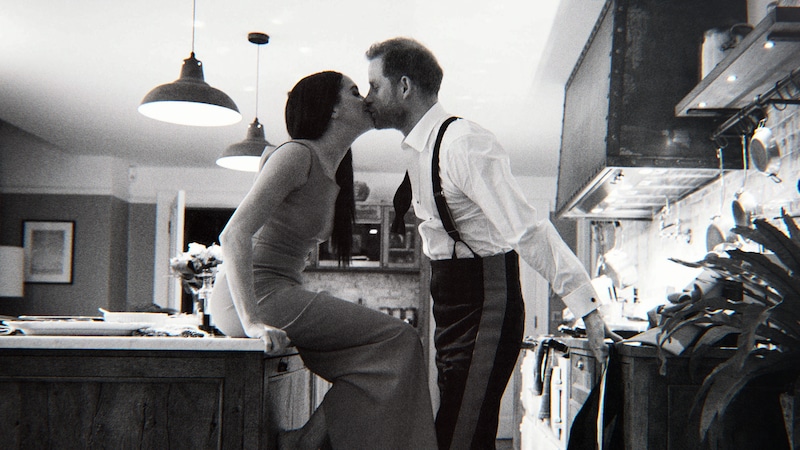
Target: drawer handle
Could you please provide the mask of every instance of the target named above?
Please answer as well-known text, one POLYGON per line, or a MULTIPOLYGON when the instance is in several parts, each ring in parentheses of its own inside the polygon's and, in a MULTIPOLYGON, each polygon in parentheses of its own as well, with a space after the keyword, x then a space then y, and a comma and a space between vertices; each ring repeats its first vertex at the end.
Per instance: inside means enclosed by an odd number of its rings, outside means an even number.
POLYGON ((576 368, 580 370, 583 370, 584 368, 584 362, 581 360, 580 360, 576 362, 576 368))
POLYGON ((277 372, 284 372, 288 371, 289 365, 288 361, 282 360, 281 359, 278 363, 277 368, 277 372))

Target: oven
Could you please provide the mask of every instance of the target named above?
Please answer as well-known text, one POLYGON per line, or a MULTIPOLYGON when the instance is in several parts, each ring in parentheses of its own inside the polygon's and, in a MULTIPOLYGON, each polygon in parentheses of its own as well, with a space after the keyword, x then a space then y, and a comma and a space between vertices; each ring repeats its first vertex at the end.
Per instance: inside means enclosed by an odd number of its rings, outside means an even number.
POLYGON ((555 450, 566 449, 568 443, 570 418, 569 412, 570 400, 570 349, 566 343, 551 336, 545 336, 534 340, 534 344, 524 352, 521 370, 522 374, 521 401, 524 412, 520 428, 520 450, 555 450))

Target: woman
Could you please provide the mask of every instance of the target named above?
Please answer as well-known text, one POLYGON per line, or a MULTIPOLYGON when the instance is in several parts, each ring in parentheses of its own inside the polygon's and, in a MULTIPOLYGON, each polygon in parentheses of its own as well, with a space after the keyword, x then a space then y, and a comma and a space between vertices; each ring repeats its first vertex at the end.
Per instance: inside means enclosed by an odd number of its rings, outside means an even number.
POLYGON ((340 260, 348 260, 352 235, 353 214, 351 145, 356 138, 372 128, 372 121, 357 87, 351 79, 336 72, 321 72, 301 79, 289 94, 285 112, 287 127, 292 140, 279 147, 267 160, 251 190, 241 203, 220 235, 220 240, 225 256, 227 277, 236 310, 247 335, 263 339, 268 352, 280 351, 291 341, 310 370, 333 384, 317 411, 303 428, 280 436, 279 443, 287 448, 318 448, 327 442, 335 449, 424 449, 437 447, 421 343, 415 330, 402 321, 385 314, 321 293, 306 291, 301 286, 306 257, 314 246, 330 237, 340 260))

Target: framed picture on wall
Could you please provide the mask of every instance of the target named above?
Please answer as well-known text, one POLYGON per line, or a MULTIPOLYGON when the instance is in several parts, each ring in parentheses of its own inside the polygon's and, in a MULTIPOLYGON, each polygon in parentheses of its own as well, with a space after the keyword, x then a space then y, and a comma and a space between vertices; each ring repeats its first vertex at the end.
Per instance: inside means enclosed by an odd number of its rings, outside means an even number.
POLYGON ((37 283, 72 284, 72 276, 74 240, 74 221, 23 221, 23 243, 25 258, 25 282, 37 283))

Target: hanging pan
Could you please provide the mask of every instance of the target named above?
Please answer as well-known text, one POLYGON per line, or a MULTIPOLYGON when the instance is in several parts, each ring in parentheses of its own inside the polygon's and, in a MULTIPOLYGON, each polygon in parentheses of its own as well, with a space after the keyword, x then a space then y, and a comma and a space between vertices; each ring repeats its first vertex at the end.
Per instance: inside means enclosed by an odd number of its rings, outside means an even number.
POLYGON ((733 246, 737 241, 738 235, 730 231, 733 227, 733 221, 728 217, 722 215, 722 208, 725 201, 724 167, 723 156, 723 146, 720 146, 717 151, 717 155, 719 162, 720 203, 718 213, 711 217, 711 221, 706 230, 706 250, 709 252, 726 249, 733 246))
POLYGON ((732 212, 734 220, 736 226, 741 227, 752 227, 752 218, 756 215, 758 204, 754 196, 749 192, 745 188, 747 180, 747 141, 746 136, 742 135, 743 159, 743 180, 741 188, 736 192, 732 206, 732 212))
POLYGON ((749 152, 753 163, 757 170, 764 174, 777 183, 782 181, 777 175, 780 168, 781 158, 781 152, 771 129, 765 125, 766 119, 762 119, 757 127, 754 131, 749 143, 749 152))

